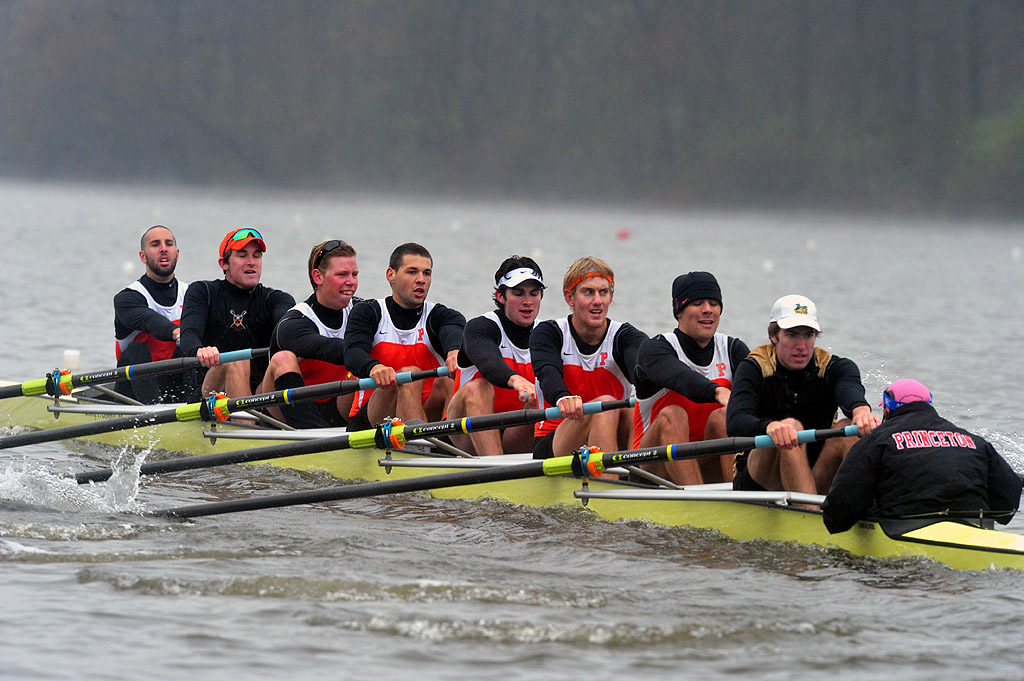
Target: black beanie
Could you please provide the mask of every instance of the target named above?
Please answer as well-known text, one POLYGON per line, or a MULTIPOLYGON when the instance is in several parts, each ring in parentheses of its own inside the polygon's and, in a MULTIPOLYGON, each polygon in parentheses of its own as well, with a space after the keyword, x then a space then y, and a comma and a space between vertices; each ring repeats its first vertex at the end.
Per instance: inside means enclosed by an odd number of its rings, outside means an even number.
POLYGON ((696 271, 681 275, 674 280, 672 288, 673 316, 677 316, 689 301, 704 299, 713 299, 722 304, 722 296, 720 287, 715 277, 710 272, 696 271))

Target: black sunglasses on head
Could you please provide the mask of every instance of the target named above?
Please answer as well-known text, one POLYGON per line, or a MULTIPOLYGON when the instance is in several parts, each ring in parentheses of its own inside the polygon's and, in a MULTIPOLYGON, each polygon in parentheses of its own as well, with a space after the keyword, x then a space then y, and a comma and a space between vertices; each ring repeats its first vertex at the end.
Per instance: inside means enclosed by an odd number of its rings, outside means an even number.
POLYGON ((338 249, 347 244, 343 241, 335 239, 325 242, 320 248, 314 258, 313 265, 313 269, 318 269, 326 254, 338 249))

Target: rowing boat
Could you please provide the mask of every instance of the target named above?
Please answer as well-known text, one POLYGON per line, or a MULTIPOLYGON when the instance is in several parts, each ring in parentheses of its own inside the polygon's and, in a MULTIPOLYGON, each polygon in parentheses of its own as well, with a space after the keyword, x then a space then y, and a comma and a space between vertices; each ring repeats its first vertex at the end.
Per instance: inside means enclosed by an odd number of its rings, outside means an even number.
MULTIPOLYGON (((576 504, 609 521, 644 520, 669 526, 684 526, 713 529, 732 539, 781 541, 836 548, 858 555, 882 558, 923 556, 962 569, 1012 568, 1024 571, 1024 536, 950 521, 916 524, 863 521, 847 532, 830 535, 823 525, 820 512, 792 504, 820 504, 820 497, 783 492, 754 493, 733 491, 726 485, 704 485, 675 489, 621 484, 611 480, 540 477, 431 490, 437 498, 476 499, 486 497, 533 507, 576 504)), ((295 456, 267 461, 271 465, 301 470, 323 470, 341 479, 385 480, 440 473, 459 468, 512 465, 524 461, 524 455, 476 458, 430 457, 404 450, 384 451, 372 448, 344 450, 295 456)), ((88 438, 101 442, 203 454, 253 447, 254 440, 288 440, 314 436, 308 431, 280 431, 257 426, 254 420, 233 414, 231 423, 212 429, 210 424, 194 421, 163 424, 132 431, 106 433, 88 438)), ((64 398, 56 412, 51 400, 38 397, 18 397, 4 401, 4 424, 42 428, 83 422, 114 413, 128 413, 137 408, 117 406, 103 409, 64 398)))

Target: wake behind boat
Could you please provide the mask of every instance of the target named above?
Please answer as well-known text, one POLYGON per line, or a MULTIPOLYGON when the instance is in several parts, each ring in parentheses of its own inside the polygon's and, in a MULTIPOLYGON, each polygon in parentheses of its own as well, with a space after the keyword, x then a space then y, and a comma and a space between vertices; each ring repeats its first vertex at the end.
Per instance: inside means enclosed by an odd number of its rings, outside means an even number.
MULTIPOLYGON (((431 488, 430 493, 437 498, 462 499, 491 498, 539 508, 573 504, 583 507, 609 521, 642 520, 667 525, 714 529, 733 539, 793 542, 841 549, 854 554, 881 558, 925 556, 963 570, 1002 567, 1024 570, 1024 537, 1013 533, 981 528, 955 521, 884 523, 864 520, 847 532, 830 535, 822 523, 820 512, 792 504, 820 504, 820 497, 782 492, 749 493, 732 490, 728 485, 700 485, 674 489, 594 477, 584 482, 573 476, 539 477, 431 488)), ((392 481, 445 473, 457 469, 517 466, 531 459, 524 455, 471 458, 424 456, 425 448, 386 449, 374 447, 313 453, 268 460, 268 464, 284 468, 325 471, 342 480, 392 481)), ((260 424, 257 418, 239 413, 217 426, 199 421, 166 423, 144 428, 90 435, 90 439, 114 445, 130 445, 203 455, 246 449, 265 439, 295 440, 326 437, 338 432, 282 431, 260 424)), ((24 396, 4 400, 3 421, 4 425, 46 429, 146 410, 153 407, 91 404, 66 396, 56 406, 51 398, 24 396)))

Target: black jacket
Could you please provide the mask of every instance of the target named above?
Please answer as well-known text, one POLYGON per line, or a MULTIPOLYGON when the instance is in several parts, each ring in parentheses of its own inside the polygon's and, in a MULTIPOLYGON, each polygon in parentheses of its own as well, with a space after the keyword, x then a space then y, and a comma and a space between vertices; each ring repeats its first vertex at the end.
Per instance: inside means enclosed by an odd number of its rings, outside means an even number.
POLYGON ((1008 523, 1019 506, 1022 480, 988 442, 940 417, 931 405, 923 402, 913 402, 897 409, 877 428, 854 444, 837 473, 822 508, 825 525, 831 533, 846 531, 863 518, 898 518, 955 511, 973 513, 987 510, 1000 523, 1008 523))

